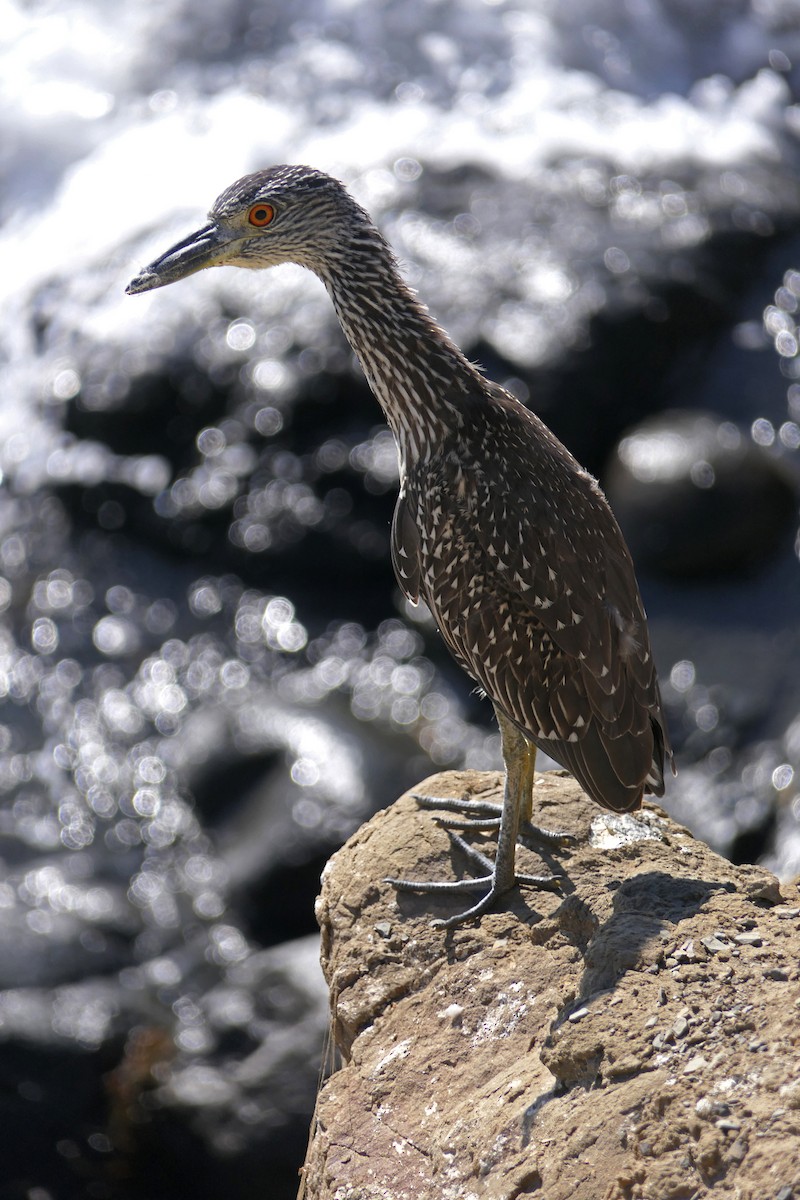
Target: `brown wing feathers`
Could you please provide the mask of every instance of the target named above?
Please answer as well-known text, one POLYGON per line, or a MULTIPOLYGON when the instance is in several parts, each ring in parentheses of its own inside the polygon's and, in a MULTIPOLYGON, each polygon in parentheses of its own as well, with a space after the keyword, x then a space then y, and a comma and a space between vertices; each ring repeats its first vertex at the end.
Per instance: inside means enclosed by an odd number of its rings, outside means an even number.
POLYGON ((661 795, 666 737, 645 619, 628 550, 601 492, 542 424, 494 389, 483 425, 470 424, 479 445, 461 444, 415 474, 407 500, 401 496, 393 525, 393 557, 401 588, 413 599, 418 588, 428 603, 452 652, 500 709, 549 754, 569 769, 591 796, 603 806, 622 811, 638 806, 644 789, 661 795))

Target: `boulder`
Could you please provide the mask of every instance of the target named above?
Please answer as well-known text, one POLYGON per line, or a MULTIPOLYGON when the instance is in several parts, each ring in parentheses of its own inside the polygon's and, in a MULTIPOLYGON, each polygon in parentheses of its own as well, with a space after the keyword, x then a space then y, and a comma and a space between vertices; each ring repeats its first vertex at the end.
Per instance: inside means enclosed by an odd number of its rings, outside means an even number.
MULTIPOLYGON (((601 811, 564 772, 536 777, 534 820, 575 836, 568 848, 545 854, 545 867, 563 875, 560 894, 526 888, 512 891, 495 911, 451 931, 431 927, 431 919, 456 913, 470 897, 398 893, 383 877, 450 878, 468 873, 465 856, 410 792, 369 822, 329 861, 318 905, 324 971, 330 988, 333 1038, 342 1063, 321 1089, 300 1194, 308 1200, 593 1200, 697 1200, 711 1194, 743 1200, 789 1200, 800 1196, 800 893, 759 867, 731 865, 648 802, 637 814, 618 816, 601 811)), ((417 789, 430 795, 502 799, 501 774, 449 771, 429 779, 417 789)), ((542 856, 529 844, 519 850, 519 869, 542 872, 542 856)), ((470 832, 469 839, 492 847, 488 836, 470 832)))

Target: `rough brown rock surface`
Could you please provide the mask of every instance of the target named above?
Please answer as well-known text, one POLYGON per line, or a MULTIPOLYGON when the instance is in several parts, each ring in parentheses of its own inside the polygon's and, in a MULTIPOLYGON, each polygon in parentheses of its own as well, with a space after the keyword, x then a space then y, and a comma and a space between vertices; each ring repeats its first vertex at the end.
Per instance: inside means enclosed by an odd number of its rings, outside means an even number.
MULTIPOLYGON (((331 990, 334 1036, 344 1063, 322 1088, 304 1178, 306 1200, 507 1200, 527 1196, 550 1200, 698 1200, 709 1195, 747 1200, 800 1200, 800 896, 795 885, 782 889, 764 869, 731 866, 650 804, 637 816, 616 818, 597 809, 567 776, 549 774, 537 778, 535 819, 576 835, 578 843, 547 861, 564 875, 562 893, 514 891, 500 910, 450 932, 431 928, 430 919, 458 911, 465 899, 399 894, 381 880, 388 874, 441 879, 467 870, 463 857, 432 817, 406 795, 359 831, 326 868, 318 913, 323 935, 323 965, 331 990)), ((418 789, 431 794, 501 798, 501 775, 451 771, 428 780, 418 789)), ((518 853, 521 870, 542 870, 539 855, 527 847, 518 853)))

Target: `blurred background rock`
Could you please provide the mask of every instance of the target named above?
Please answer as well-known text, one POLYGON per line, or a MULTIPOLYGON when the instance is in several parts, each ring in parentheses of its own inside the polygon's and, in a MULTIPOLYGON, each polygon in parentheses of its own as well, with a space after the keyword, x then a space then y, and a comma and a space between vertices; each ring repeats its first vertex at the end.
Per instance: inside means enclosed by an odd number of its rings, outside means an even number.
POLYGON ((388 530, 396 487, 395 449, 316 279, 290 266, 265 275, 225 269, 132 301, 122 291, 135 270, 199 223, 216 195, 241 173, 281 161, 307 162, 342 177, 392 240, 411 282, 467 352, 540 414, 605 485, 635 551, 680 768, 665 805, 722 853, 794 876, 800 862, 800 588, 797 530, 800 432, 800 187, 800 16, 793 0, 603 0, 297 0, 223 0, 212 6, 142 0, 7 0, 1 5, 0 150, 0 467, 0 694, 0 1197, 176 1198, 294 1196, 315 1090, 327 1001, 318 971, 313 902, 325 857, 370 813, 437 768, 500 765, 491 713, 447 656, 426 614, 405 607, 390 572, 388 530))

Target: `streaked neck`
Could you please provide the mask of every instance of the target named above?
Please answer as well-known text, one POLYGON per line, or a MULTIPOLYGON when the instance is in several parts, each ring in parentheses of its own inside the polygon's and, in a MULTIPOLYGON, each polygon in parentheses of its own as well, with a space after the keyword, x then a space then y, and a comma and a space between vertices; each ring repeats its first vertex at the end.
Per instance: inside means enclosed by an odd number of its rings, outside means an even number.
POLYGON ((327 264, 325 270, 319 272, 330 294, 344 332, 396 438, 403 465, 428 458, 447 432, 460 427, 463 395, 481 377, 406 285, 385 242, 374 228, 366 228, 350 246, 346 262, 327 264))

